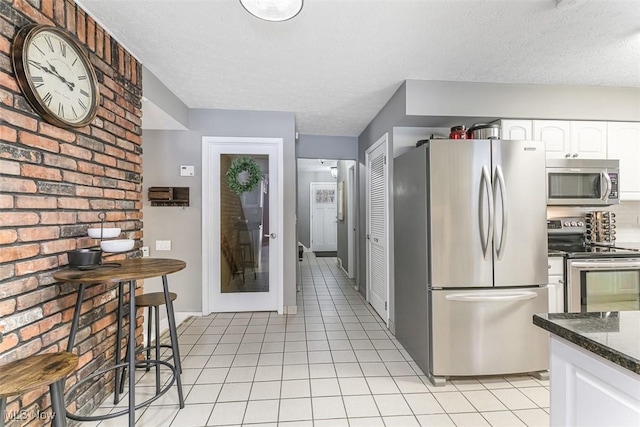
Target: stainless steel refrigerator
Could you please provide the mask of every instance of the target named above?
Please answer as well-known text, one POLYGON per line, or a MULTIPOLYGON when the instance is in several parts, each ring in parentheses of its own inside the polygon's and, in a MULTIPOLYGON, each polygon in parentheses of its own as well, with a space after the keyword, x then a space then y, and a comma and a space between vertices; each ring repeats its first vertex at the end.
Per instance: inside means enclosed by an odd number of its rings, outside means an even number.
POLYGON ((443 384, 447 377, 491 375, 543 371, 548 369, 548 334, 532 324, 532 314, 548 312, 545 164, 544 143, 539 141, 491 140, 433 140, 394 159, 394 262, 395 332, 398 339, 434 384, 443 384))

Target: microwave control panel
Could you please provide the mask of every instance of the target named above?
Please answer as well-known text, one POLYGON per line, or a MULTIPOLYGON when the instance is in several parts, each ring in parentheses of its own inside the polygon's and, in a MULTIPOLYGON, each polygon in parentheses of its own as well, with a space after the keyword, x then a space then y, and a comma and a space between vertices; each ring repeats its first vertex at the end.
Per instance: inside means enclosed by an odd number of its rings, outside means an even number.
POLYGON ((611 189, 610 193, 608 197, 610 199, 618 199, 618 173, 608 173, 609 177, 611 181, 611 189))

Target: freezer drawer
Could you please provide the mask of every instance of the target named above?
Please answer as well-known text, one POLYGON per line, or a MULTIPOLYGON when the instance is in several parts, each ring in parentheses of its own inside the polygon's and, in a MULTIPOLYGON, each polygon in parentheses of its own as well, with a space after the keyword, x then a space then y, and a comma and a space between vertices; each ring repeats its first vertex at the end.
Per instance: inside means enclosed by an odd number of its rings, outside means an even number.
POLYGON ((444 290, 429 291, 429 301, 432 312, 431 334, 432 352, 431 375, 436 377, 441 376, 464 376, 493 375, 530 372, 547 370, 549 361, 548 344, 548 333, 533 325, 532 318, 534 313, 546 313, 548 309, 548 290, 546 286, 533 288, 489 289, 460 290, 456 291, 444 290))

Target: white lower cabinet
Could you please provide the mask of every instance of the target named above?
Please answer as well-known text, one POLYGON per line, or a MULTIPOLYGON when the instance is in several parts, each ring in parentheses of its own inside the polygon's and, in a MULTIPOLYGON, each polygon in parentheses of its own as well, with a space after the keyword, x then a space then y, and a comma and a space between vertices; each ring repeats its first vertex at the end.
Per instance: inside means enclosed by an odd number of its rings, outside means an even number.
POLYGON ((550 427, 614 426, 619 427, 630 426, 640 426, 640 376, 582 348, 552 334, 550 341, 551 358, 550 363, 550 427))
POLYGON ((549 274, 548 277, 549 301, 548 313, 560 313, 565 312, 564 306, 565 298, 564 269, 564 257, 548 257, 549 274))

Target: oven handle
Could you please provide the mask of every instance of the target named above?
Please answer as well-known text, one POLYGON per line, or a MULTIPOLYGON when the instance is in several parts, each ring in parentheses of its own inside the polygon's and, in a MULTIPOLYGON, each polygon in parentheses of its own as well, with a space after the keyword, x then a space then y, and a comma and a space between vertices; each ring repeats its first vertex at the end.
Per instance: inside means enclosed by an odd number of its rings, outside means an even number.
POLYGON ((573 268, 585 269, 602 270, 620 269, 621 270, 631 270, 640 268, 640 261, 633 261, 631 262, 571 262, 570 267, 573 268))
POLYGON ((607 172, 602 172, 602 176, 603 180, 606 184, 605 190, 603 196, 602 195, 602 200, 607 200, 612 188, 612 184, 611 179, 608 174, 607 172))

